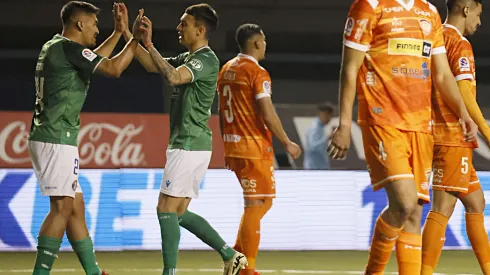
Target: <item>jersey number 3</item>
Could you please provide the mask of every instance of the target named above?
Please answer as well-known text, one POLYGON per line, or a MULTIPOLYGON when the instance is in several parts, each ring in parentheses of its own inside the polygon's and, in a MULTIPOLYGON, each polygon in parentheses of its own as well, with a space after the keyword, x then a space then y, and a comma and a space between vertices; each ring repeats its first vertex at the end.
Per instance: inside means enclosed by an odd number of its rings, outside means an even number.
POLYGON ((224 110, 225 119, 228 123, 232 123, 234 119, 234 117, 232 107, 232 93, 231 89, 229 85, 225 85, 224 87, 223 85, 223 96, 225 97, 226 101, 226 106, 224 110))

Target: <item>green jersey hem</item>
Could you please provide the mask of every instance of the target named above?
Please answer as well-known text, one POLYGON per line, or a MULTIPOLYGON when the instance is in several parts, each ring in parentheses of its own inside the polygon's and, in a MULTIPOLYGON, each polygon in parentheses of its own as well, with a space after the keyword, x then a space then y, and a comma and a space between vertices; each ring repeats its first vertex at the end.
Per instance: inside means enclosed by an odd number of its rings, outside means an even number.
POLYGON ((175 144, 169 144, 168 147, 168 149, 179 149, 189 151, 212 151, 212 146, 199 146, 193 145, 175 144))
POLYGON ((78 145, 73 143, 64 143, 59 140, 60 139, 43 138, 33 137, 29 137, 28 140, 33 141, 48 143, 53 144, 68 145, 78 147, 78 145))

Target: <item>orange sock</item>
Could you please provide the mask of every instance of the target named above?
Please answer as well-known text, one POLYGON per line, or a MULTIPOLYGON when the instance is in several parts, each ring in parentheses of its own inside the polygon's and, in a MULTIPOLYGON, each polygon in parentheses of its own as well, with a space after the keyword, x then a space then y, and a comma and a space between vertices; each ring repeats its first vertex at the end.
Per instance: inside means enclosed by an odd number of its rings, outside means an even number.
POLYGON ((396 242, 396 240, 400 233, 401 228, 395 228, 387 224, 380 216, 377 220, 375 227, 370 250, 369 255, 368 263, 366 267, 366 275, 376 275, 384 273, 384 269, 390 257, 396 242))
POLYGON ((423 230, 422 241, 422 260, 421 275, 432 275, 436 267, 442 251, 444 245, 445 239, 445 234, 448 221, 449 218, 438 212, 434 211, 430 211, 426 219, 423 230))
POLYGON ((422 255, 422 236, 419 234, 408 233, 402 231, 399 236, 396 242, 396 256, 397 258, 399 275, 409 275, 420 274, 421 269, 422 255))
POLYGON ((248 266, 246 266, 242 273, 246 274, 250 273, 250 270, 255 270, 256 264, 256 259, 258 254, 260 239, 260 226, 261 220, 271 207, 272 205, 272 199, 267 199, 263 205, 250 207, 246 207, 242 218, 242 222, 240 227, 239 236, 240 245, 242 252, 247 258, 248 262, 248 266))
POLYGON ((466 221, 466 231, 474 252, 477 258, 484 275, 490 275, 490 247, 487 232, 484 226, 484 217, 483 213, 466 213, 465 217, 466 221))
POLYGON ((243 213, 239 227, 239 231, 238 232, 235 244, 233 248, 236 251, 241 252, 243 253, 241 245, 241 240, 240 238, 242 225, 243 223, 244 215, 243 213))

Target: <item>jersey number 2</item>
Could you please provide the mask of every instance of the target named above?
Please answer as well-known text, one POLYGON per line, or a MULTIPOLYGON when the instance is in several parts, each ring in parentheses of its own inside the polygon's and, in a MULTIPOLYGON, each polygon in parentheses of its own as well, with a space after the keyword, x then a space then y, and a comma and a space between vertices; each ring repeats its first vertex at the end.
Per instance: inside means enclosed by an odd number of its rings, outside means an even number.
POLYGON ((227 110, 225 106, 224 112, 225 118, 228 123, 232 123, 234 119, 234 117, 232 109, 232 94, 231 89, 229 85, 225 85, 224 87, 223 85, 223 95, 226 99, 226 105, 228 109, 227 110))

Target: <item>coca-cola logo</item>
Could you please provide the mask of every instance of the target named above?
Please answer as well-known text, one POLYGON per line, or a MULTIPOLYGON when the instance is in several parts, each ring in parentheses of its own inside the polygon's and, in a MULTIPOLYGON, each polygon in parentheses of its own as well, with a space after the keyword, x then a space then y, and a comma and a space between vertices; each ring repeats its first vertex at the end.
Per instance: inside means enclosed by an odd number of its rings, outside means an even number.
POLYGON ((105 165, 109 160, 113 165, 120 166, 138 166, 142 164, 145 156, 142 151, 143 145, 140 143, 132 143, 132 138, 138 135, 143 131, 144 127, 143 125, 137 127, 133 124, 128 124, 121 128, 108 123, 91 123, 82 127, 79 134, 79 150, 81 165, 87 164, 93 161, 97 165, 105 165), (101 142, 101 137, 107 132, 111 133, 116 136, 114 139, 110 139, 113 143, 105 142, 101 142))
MULTIPOLYGON (((121 127, 108 123, 90 123, 81 127, 78 139, 79 143, 80 164, 83 165, 93 163, 98 166, 113 165, 118 167, 125 166, 130 166, 134 167, 138 166, 145 165, 145 155, 143 151, 143 144, 135 142, 133 139, 139 135, 144 129, 144 125, 137 126, 130 123, 121 127)), ((10 164, 24 164, 30 162, 28 151, 28 128, 25 122, 21 121, 15 121, 7 124, 0 132, 0 160, 10 164)))
POLYGON ((6 162, 13 164, 20 164, 25 163, 30 161, 30 158, 26 155, 28 148, 28 134, 27 127, 25 123, 21 121, 16 121, 8 124, 0 133, 0 159, 6 162))

